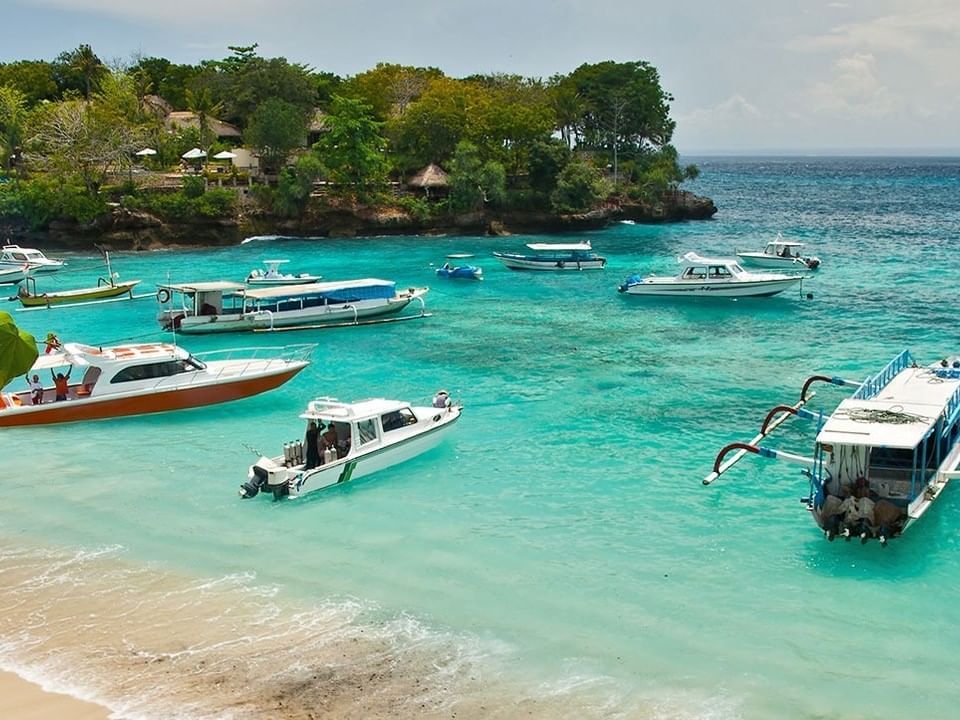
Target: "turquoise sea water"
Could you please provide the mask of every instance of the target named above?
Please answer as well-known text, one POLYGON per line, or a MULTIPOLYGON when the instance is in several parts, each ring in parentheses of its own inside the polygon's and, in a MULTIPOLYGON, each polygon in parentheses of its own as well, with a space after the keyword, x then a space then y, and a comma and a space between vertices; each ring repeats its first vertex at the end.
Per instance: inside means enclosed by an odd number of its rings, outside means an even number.
MULTIPOLYGON (((45 428, 0 429, 0 667, 111 706, 124 718, 322 717, 601 717, 694 719, 956 717, 960 632, 960 491, 951 486, 924 520, 890 546, 825 541, 799 502, 807 483, 794 466, 749 457, 710 488, 700 484, 723 443, 752 438, 770 406, 797 398, 802 381, 814 372, 864 378, 905 347, 924 363, 960 351, 956 280, 960 273, 960 159, 694 158, 703 173, 690 189, 714 198, 720 210, 714 221, 657 226, 619 225, 586 236, 609 260, 605 271, 541 275, 504 270, 489 255, 545 236, 264 240, 224 249, 114 255, 115 269, 151 289, 156 282, 240 278, 267 257, 290 258, 289 269, 337 278, 385 277, 405 286, 428 285, 430 318, 382 326, 294 333, 180 338, 190 351, 316 341, 314 364, 281 389, 245 401, 175 414, 45 428), (442 386, 464 402, 465 416, 441 449, 367 479, 293 502, 241 501, 235 493, 254 457, 246 446, 272 452, 303 431, 297 415, 310 397, 427 399, 442 386), (824 264, 798 291, 756 301, 667 301, 618 295, 615 288, 630 272, 672 273, 676 256, 690 250, 717 255, 761 245, 778 233, 804 241, 824 264), (482 283, 440 281, 432 271, 451 252, 474 252, 486 278, 482 283)), ((151 299, 98 307, 13 313, 27 331, 97 344, 158 338, 151 299)), ((772 444, 804 453, 812 448, 811 428, 796 421, 772 444)), ((831 411, 844 391, 826 388, 814 403, 831 411)), ((51 284, 84 284, 90 273, 51 277, 51 284)), ((67 257, 74 268, 96 262, 92 253, 67 257)))

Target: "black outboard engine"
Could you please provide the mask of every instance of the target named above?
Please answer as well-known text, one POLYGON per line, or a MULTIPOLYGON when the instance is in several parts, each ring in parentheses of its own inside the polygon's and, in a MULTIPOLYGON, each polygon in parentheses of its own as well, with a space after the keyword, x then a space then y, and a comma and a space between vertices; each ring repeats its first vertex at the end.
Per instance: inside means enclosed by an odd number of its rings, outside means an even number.
POLYGON ((268 478, 268 474, 266 470, 256 465, 251 468, 251 478, 246 482, 242 484, 239 493, 241 498, 245 499, 255 497, 263 486, 267 483, 268 478))

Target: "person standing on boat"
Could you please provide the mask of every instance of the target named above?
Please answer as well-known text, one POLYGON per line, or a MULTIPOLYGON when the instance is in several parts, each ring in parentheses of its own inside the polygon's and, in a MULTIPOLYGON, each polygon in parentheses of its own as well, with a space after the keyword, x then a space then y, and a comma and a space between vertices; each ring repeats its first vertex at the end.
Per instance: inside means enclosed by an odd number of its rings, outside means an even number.
POLYGON ((40 381, 39 376, 35 374, 31 379, 28 375, 26 377, 31 393, 31 401, 33 405, 37 405, 42 404, 44 391, 43 385, 40 381))
POLYGON ((51 370, 51 374, 55 387, 55 401, 65 401, 67 398, 69 387, 69 379, 73 366, 71 365, 66 375, 59 373, 54 374, 53 370, 51 370))
POLYGON ((451 403, 448 392, 445 390, 440 390, 434 397, 432 403, 433 407, 442 409, 450 407, 451 403))
POLYGON ((311 469, 316 467, 321 464, 320 441, 319 429, 315 420, 309 420, 304 442, 306 449, 306 456, 305 469, 311 469))

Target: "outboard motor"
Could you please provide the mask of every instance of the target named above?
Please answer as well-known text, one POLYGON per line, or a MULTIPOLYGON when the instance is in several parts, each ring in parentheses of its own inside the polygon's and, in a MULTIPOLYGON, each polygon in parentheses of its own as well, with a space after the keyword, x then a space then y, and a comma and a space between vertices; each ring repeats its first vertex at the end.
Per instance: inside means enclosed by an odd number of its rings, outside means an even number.
POLYGON ((242 484, 239 493, 242 498, 248 498, 256 496, 260 491, 271 491, 276 499, 289 494, 288 476, 286 468, 277 464, 267 457, 261 457, 250 469, 248 476, 248 481, 242 484))
POLYGON ((268 472, 258 465, 254 465, 248 475, 248 481, 242 484, 239 493, 241 498, 245 499, 255 497, 266 483, 268 478, 268 472))

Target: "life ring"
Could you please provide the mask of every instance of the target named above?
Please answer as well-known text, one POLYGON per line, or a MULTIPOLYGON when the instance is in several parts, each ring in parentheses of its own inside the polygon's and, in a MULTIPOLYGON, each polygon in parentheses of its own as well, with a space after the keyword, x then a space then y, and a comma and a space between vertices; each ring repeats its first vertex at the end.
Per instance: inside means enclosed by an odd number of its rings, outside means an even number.
POLYGON ((157 293, 157 298, 159 303, 163 304, 168 302, 171 298, 171 294, 169 290, 165 288, 161 288, 157 293))

